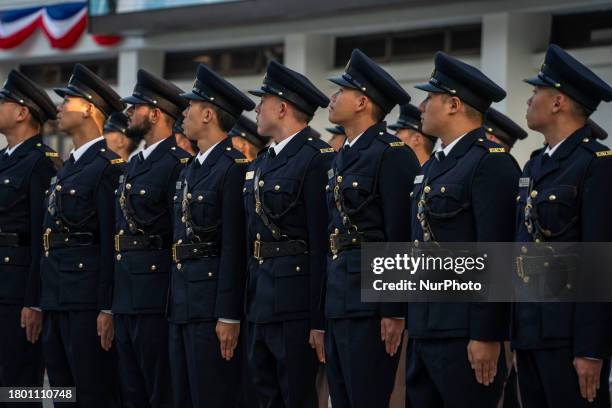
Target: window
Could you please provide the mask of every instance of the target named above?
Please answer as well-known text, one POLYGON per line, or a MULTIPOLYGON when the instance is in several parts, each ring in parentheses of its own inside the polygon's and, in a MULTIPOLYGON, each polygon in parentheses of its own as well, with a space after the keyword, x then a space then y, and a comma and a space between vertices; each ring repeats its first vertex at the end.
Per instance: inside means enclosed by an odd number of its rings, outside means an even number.
POLYGON ((342 67, 346 64, 354 48, 358 48, 378 62, 389 62, 416 59, 431 58, 436 51, 443 51, 455 54, 467 55, 480 53, 481 41, 481 24, 474 25, 447 27, 399 32, 383 33, 336 38, 335 53, 335 67, 342 67))
POLYGON ((170 80, 177 80, 192 79, 199 63, 204 63, 223 76, 234 76, 262 74, 265 70, 267 65, 270 60, 276 60, 282 63, 283 61, 284 48, 283 44, 274 44, 272 45, 266 45, 226 49, 204 50, 181 52, 170 52, 166 53, 164 67, 164 77, 170 80))
POLYGON ((553 15, 551 35, 551 42, 557 44, 563 48, 576 48, 607 45, 612 44, 612 10, 601 10, 603 11, 585 13, 558 15, 553 15))
POLYGON ((26 64, 20 66, 20 71, 44 88, 58 87, 67 84, 71 75, 76 62, 80 62, 110 84, 115 85, 117 82, 117 58, 111 59, 82 61, 34 64, 26 64))

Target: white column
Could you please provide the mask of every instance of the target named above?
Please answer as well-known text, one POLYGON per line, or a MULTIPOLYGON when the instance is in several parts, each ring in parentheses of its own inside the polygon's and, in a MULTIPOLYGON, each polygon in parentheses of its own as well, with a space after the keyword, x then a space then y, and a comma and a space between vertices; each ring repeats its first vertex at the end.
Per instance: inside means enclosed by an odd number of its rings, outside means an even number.
POLYGON ((153 74, 161 76, 163 73, 164 55, 163 51, 155 50, 148 50, 141 49, 137 50, 120 51, 118 58, 118 82, 117 91, 121 96, 130 95, 137 81, 137 73, 139 69, 145 69, 153 74))
MULTIPOLYGON (((288 67, 306 76, 323 92, 329 96, 330 84, 327 80, 327 74, 332 67, 334 54, 334 37, 327 35, 310 34, 299 33, 285 35, 284 52, 284 64, 288 67)), ((321 133, 323 140, 328 140, 329 136, 324 129, 329 126, 327 109, 323 109, 319 108, 316 113, 311 123, 312 127, 321 133)))
POLYGON ((536 13, 497 13, 483 16, 482 33, 481 66, 482 71, 506 90, 508 94, 505 100, 493 106, 507 115, 529 132, 529 137, 523 141, 518 141, 513 149, 512 153, 521 166, 528 160, 531 152, 542 146, 543 136, 528 129, 525 118, 526 108, 526 102, 532 92, 532 87, 522 81, 526 78, 531 77, 537 74, 539 68, 533 65, 533 54, 545 50, 549 39, 551 23, 551 15, 536 13))

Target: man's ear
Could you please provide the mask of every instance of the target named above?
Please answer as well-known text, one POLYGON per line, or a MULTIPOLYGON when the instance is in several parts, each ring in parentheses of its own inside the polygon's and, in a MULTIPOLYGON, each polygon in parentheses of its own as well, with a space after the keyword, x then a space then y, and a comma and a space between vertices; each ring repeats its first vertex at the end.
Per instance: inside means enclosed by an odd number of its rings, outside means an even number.
POLYGON ((88 103, 88 102, 84 104, 83 115, 84 118, 88 118, 93 117, 94 113, 95 106, 91 103, 88 103))
POLYGON ((289 105, 286 101, 282 100, 279 105, 278 112, 278 117, 281 118, 285 117, 288 113, 289 109, 289 105))
POLYGON ((18 105, 18 107, 16 111, 16 121, 18 122, 22 122, 27 121, 31 113, 30 113, 28 108, 24 106, 20 105, 18 105))
POLYGON ((201 111, 201 122, 206 124, 211 123, 214 117, 214 112, 213 108, 209 106, 205 106, 201 111))
POLYGON ((358 95, 360 96, 356 99, 355 108, 355 112, 360 112, 364 110, 371 102, 367 96, 363 95, 358 95))
POLYGON ((463 104, 461 100, 457 97, 455 96, 451 96, 449 97, 448 97, 446 102, 450 114, 454 114, 458 113, 461 109, 463 104))
POLYGON ((564 109, 568 102, 567 98, 562 93, 556 92, 552 97, 552 104, 551 109, 552 113, 557 113, 564 109))

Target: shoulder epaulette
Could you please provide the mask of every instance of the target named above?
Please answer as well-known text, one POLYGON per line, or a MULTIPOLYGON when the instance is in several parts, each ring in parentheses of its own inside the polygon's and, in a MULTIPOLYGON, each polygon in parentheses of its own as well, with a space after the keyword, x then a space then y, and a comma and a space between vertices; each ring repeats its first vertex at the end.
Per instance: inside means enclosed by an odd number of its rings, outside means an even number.
POLYGON ((612 152, 609 148, 593 138, 585 138, 580 145, 584 148, 588 150, 597 158, 607 157, 612 156, 612 152))
POLYGON ((177 146, 171 146, 169 152, 170 154, 178 160, 181 164, 185 164, 189 162, 191 155, 187 152, 181 148, 177 146))

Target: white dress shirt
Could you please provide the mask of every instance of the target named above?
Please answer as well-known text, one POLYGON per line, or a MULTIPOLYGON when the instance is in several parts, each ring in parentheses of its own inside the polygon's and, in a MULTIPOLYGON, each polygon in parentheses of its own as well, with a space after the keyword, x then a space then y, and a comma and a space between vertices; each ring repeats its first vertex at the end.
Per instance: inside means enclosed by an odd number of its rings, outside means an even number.
POLYGON ((73 148, 70 153, 73 156, 75 163, 80 159, 91 146, 99 142, 100 141, 105 140, 104 137, 105 136, 101 136, 88 142, 76 149, 73 148))
POLYGON ((149 155, 156 149, 159 144, 166 140, 167 139, 163 139, 143 149, 142 152, 143 158, 146 160, 149 155))
POLYGON ((6 153, 9 157, 22 143, 23 145, 23 142, 18 143, 18 144, 11 148, 7 146, 6 150, 5 151, 5 155, 6 153))
POLYGON ((301 132, 301 130, 300 130, 282 141, 278 143, 277 143, 273 141, 270 146, 270 148, 273 148, 276 155, 278 156, 284 147, 289 144, 289 143, 297 134, 301 132))
POLYGON ((199 152, 196 157, 196 160, 202 165, 206 159, 210 154, 212 151, 221 141, 219 141, 209 148, 204 152, 199 152))

